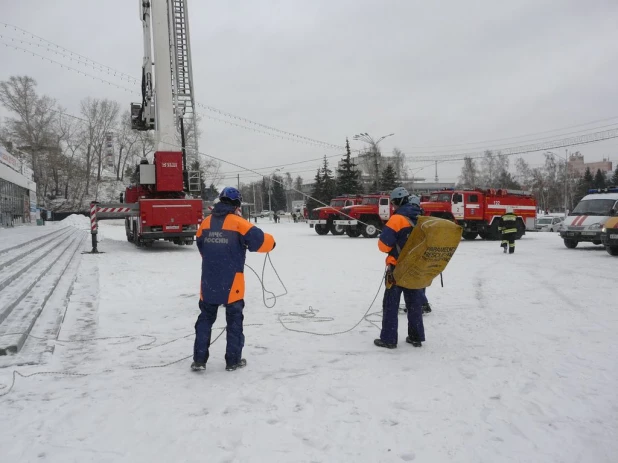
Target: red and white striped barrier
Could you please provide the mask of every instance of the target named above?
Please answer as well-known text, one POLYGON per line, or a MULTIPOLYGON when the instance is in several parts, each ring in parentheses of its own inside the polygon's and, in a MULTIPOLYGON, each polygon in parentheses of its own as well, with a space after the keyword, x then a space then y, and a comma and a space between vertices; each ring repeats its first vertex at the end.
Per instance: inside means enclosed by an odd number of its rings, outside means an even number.
POLYGON ((91 203, 90 211, 91 227, 91 233, 95 234, 96 233, 98 228, 96 216, 97 209, 97 205, 95 203, 91 203))
POLYGON ((98 207, 96 212, 103 213, 124 213, 131 212, 132 208, 128 207, 98 207))

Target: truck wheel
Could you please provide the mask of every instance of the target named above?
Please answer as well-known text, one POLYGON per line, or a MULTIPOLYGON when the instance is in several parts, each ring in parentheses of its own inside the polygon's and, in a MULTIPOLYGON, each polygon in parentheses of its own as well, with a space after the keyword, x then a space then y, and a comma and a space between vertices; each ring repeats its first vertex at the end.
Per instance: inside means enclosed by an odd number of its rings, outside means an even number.
POLYGON ((353 229, 351 226, 347 226, 345 232, 347 236, 352 238, 356 238, 360 236, 360 231, 356 228, 353 229))
POLYGON ((364 237, 369 238, 376 238, 379 234, 381 230, 375 221, 369 221, 362 229, 361 233, 362 233, 364 237))
POLYGON ((592 242, 594 245, 598 245, 602 244, 602 242, 597 240, 596 241, 592 241, 592 242))
POLYGON ((570 239, 564 239, 564 243, 567 248, 572 249, 576 248, 578 244, 578 241, 570 239))
POLYGON ((315 227, 315 229, 318 235, 326 235, 328 232, 329 231, 326 225, 316 224, 315 227))
POLYGON ((465 240, 475 240, 478 234, 477 232, 463 232, 463 234, 462 235, 465 240))
POLYGON ((487 239, 488 235, 487 232, 479 232, 479 237, 484 240, 487 239))
POLYGON ((605 246, 606 251, 611 255, 614 256, 618 256, 618 246, 605 246))
POLYGON ((337 225, 333 223, 331 223, 330 226, 330 231, 333 235, 337 236, 342 235, 345 233, 345 229, 344 226, 340 225, 337 225))

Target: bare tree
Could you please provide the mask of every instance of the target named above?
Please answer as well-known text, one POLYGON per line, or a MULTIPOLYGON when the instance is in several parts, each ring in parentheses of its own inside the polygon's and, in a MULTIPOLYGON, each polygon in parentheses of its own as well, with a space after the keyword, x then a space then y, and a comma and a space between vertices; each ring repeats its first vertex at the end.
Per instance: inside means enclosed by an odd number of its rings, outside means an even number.
POLYGON ((57 113, 55 112, 56 102, 47 96, 39 96, 36 91, 37 82, 29 76, 11 76, 8 81, 0 82, 0 103, 10 112, 18 116, 6 118, 4 136, 17 145, 19 149, 27 153, 33 169, 36 183, 38 183, 42 173, 40 158, 44 157, 50 145, 53 141, 53 123, 57 113))
POLYGON ((144 150, 144 139, 140 138, 141 131, 131 129, 131 116, 129 111, 125 111, 120 118, 116 132, 116 144, 118 151, 118 157, 115 163, 116 180, 124 180, 127 164, 131 165, 135 162, 135 158, 139 156, 140 152, 140 148, 144 150))
POLYGON ((478 186, 479 179, 479 175, 478 168, 474 159, 470 157, 464 157, 464 165, 462 168, 459 180, 459 186, 466 188, 473 188, 478 186))
POLYGON ((81 113, 85 120, 84 135, 86 142, 85 154, 86 172, 87 177, 84 194, 89 194, 90 181, 93 174, 93 169, 96 164, 97 182, 101 180, 101 175, 106 134, 114 127, 119 111, 119 106, 117 102, 105 99, 101 100, 88 97, 81 102, 81 113))
POLYGON ((398 179, 404 179, 404 180, 408 178, 406 161, 406 157, 402 150, 396 147, 392 150, 392 165, 396 173, 398 179))

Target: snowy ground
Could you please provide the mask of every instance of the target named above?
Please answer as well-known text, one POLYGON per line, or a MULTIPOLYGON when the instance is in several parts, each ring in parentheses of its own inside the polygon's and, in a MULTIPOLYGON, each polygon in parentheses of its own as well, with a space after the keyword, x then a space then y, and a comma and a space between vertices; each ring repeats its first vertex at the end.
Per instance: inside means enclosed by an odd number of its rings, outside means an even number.
MULTIPOLYGON (((463 241, 444 275, 444 289, 436 280, 427 293, 435 311, 425 317, 427 341, 420 350, 405 343, 405 318, 400 316, 400 348, 388 351, 372 345, 379 331, 366 320, 347 334, 325 335, 349 329, 362 319, 379 288, 383 271, 383 257, 374 239, 319 236, 304 223, 271 223, 264 219, 257 223, 276 237, 277 247, 270 256, 288 291, 271 309, 263 305, 259 280, 248 270, 245 322, 247 368, 234 372, 224 371, 224 336, 214 343, 205 374, 189 372, 190 358, 172 363, 191 355, 198 296, 200 260, 197 248, 158 243, 151 249, 138 249, 126 242, 122 223, 102 222, 99 248, 105 255, 83 255, 58 342, 43 365, 0 368, 0 384, 11 385, 13 373, 64 372, 16 379, 12 392, 0 398, 0 461, 107 462, 351 462, 616 462, 618 421, 616 331, 618 327, 616 261, 597 245, 567 250, 556 233, 530 233, 517 243, 516 255, 503 255, 497 242, 463 241), (277 320, 282 314, 289 328, 324 334, 318 337, 286 330, 277 320), (290 315, 304 312, 311 307, 319 312, 313 320, 290 315)), ((266 287, 279 295, 284 292, 270 266, 266 267, 266 287)), ((265 255, 251 254, 247 263, 260 273, 265 255)), ((381 293, 370 312, 380 311, 381 293)), ((222 312, 216 326, 224 326, 222 312)))

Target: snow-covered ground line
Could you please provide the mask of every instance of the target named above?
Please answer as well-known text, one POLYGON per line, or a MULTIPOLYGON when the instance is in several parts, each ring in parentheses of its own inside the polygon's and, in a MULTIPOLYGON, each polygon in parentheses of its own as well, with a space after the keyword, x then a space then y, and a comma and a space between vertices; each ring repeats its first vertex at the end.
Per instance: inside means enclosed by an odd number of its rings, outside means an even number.
MULTIPOLYGON (((117 462, 237 462, 360 462, 616 462, 618 427, 616 336, 618 324, 615 260, 599 246, 585 245, 568 251, 555 233, 527 233, 512 256, 502 254, 498 242, 463 241, 445 273, 443 289, 437 279, 427 292, 434 311, 425 317, 427 341, 420 350, 405 343, 406 323, 400 315, 399 349, 385 350, 372 345, 379 331, 365 320, 350 333, 333 336, 314 336, 287 331, 277 320, 281 314, 291 328, 325 334, 345 330, 361 320, 380 286, 384 259, 374 239, 319 236, 304 223, 273 223, 262 218, 257 224, 274 235, 278 245, 270 256, 288 291, 273 308, 264 308, 259 280, 247 269, 245 370, 224 371, 224 335, 213 344, 206 373, 189 372, 190 358, 162 368, 132 369, 136 367, 163 365, 191 355, 199 289, 200 265, 198 249, 157 242, 152 249, 139 249, 126 242, 122 222, 101 222, 101 255, 84 255, 59 339, 76 340, 92 337, 129 337, 85 342, 59 343, 45 365, 14 368, 23 374, 45 371, 93 373, 84 377, 53 375, 18 378, 10 394, 0 399, 0 461, 117 462), (285 315, 291 312, 304 313, 310 306, 331 323, 285 315)), ((284 292, 268 265, 265 286, 277 294, 284 292)), ((265 255, 250 254, 246 262, 260 273, 265 255)), ((0 369, 0 384, 11 384, 13 368, 0 369)), ((381 310, 381 291, 371 312, 381 310)), ((224 326, 224 313, 221 309, 217 326, 224 326)))

